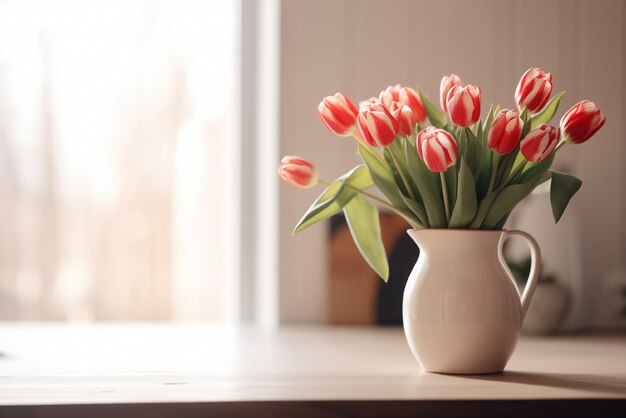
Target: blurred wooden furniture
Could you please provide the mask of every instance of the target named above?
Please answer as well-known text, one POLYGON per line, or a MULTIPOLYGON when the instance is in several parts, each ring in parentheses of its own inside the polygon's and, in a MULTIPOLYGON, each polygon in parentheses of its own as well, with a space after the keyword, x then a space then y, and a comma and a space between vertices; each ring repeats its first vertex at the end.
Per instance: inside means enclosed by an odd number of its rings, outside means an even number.
POLYGON ((0 324, 0 417, 7 417, 172 417, 376 417, 452 417, 469 416, 492 417, 623 416, 626 406, 626 336, 608 335, 522 339, 504 375, 452 376, 423 373, 411 356, 401 330, 396 328, 303 327, 266 330, 182 324, 170 325, 70 325, 0 324))
MULTIPOLYGON (((348 227, 344 219, 335 218, 331 227, 328 250, 328 281, 327 286, 328 308, 328 320, 330 324, 349 325, 364 325, 377 323, 377 304, 382 281, 362 257, 353 241, 348 227)), ((389 256, 398 242, 406 233, 410 226, 406 221, 396 214, 387 212, 381 212, 380 219, 383 242, 389 256)), ((411 243, 415 256, 417 256, 417 246, 411 243)), ((414 260, 409 260, 412 265, 414 260)), ((403 277, 404 283, 407 277, 403 277)))

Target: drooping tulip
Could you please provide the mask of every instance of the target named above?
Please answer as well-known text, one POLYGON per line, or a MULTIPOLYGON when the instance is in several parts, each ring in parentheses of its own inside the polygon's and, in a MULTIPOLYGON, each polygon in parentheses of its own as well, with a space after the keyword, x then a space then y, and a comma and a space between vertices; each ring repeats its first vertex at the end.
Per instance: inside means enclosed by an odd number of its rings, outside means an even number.
POLYGON ((315 185, 319 182, 319 177, 318 172, 314 165, 303 159, 297 156, 287 156, 283 157, 279 166, 279 176, 285 181, 295 186, 302 188, 309 188, 315 185))
POLYGON ((522 76, 517 86, 515 93, 515 101, 520 109, 526 107, 529 112, 536 113, 542 110, 549 100, 552 90, 552 74, 546 73, 540 68, 530 68, 522 76))
POLYGON ((520 151, 528 161, 535 163, 545 160, 554 150, 559 140, 559 128, 558 128, 544 124, 542 124, 530 131, 520 143, 520 151))
POLYGON ((440 105, 443 111, 447 113, 447 106, 446 102, 448 93, 453 86, 459 85, 463 86, 463 81, 459 76, 455 74, 451 74, 451 75, 443 77, 440 84, 440 105))
POLYGON ((499 154, 508 154, 515 150, 519 142, 523 127, 523 122, 519 115, 519 111, 516 110, 502 109, 494 119, 488 134, 488 147, 499 154))
POLYGON ((408 106, 398 102, 393 102, 389 110, 392 115, 398 123, 398 131, 400 134, 408 136, 412 134, 415 128, 412 118, 412 109, 408 106))
POLYGON ((374 146, 386 147, 392 143, 399 131, 399 126, 397 121, 383 103, 374 103, 360 112, 357 118, 357 123, 358 129, 362 137, 369 145, 374 146))
POLYGON ((576 104, 565 113, 560 122, 561 131, 565 141, 570 143, 577 144, 587 141, 592 136, 604 125, 606 119, 602 114, 601 110, 595 103, 588 100, 584 100, 576 104))
POLYGON ((447 171, 448 168, 456 163, 458 150, 457 145, 453 137, 445 130, 430 126, 418 133, 417 138, 417 149, 420 156, 430 171, 441 173, 447 171))
POLYGON ((358 112, 355 106, 346 96, 341 93, 337 93, 333 96, 325 97, 320 103, 317 108, 318 114, 322 121, 329 130, 339 136, 350 136, 353 132, 358 112))
POLYGON ((464 87, 457 85, 453 86, 448 92, 446 102, 448 116, 452 122, 461 127, 467 127, 477 122, 480 118, 481 103, 480 88, 475 85, 471 84, 464 87))

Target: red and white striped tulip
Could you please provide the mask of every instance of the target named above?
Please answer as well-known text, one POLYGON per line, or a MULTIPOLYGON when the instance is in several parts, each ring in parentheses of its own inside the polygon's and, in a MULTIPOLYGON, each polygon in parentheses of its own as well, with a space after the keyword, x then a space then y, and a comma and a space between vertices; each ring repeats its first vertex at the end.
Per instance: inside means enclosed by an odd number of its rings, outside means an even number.
POLYGON ((442 129, 438 129, 432 126, 430 126, 418 133, 417 138, 417 149, 420 156, 430 171, 437 172, 445 172, 448 168, 456 163, 458 150, 456 142, 448 132, 442 129))
POLYGON ((530 131, 520 143, 520 151, 528 161, 535 163, 545 160, 555 149, 560 137, 560 130, 558 128, 544 124, 542 124, 530 131))
POLYGON ((447 106, 446 102, 448 93, 452 87, 458 85, 462 85, 464 84, 462 80, 459 76, 455 74, 451 74, 451 75, 443 77, 440 84, 440 105, 444 112, 447 112, 447 106))
POLYGON ((278 172, 281 178, 285 181, 295 186, 302 188, 309 188, 315 185, 319 182, 319 177, 317 169, 309 162, 297 156, 285 156, 281 161, 278 172))
POLYGON ((414 89, 397 84, 394 86, 389 86, 379 94, 379 100, 390 110, 393 102, 406 105, 412 110, 412 124, 422 123, 426 121, 427 115, 418 93, 414 89))
POLYGON ((359 102, 359 112, 360 112, 367 109, 372 105, 376 103, 378 103, 381 101, 376 97, 372 97, 370 98, 359 102))
POLYGON ((453 86, 448 92, 446 102, 448 116, 452 122, 461 127, 467 127, 477 122, 480 118, 481 105, 480 88, 475 85, 471 84, 464 87, 457 85, 453 86))
POLYGON ((546 73, 540 68, 530 68, 524 73, 519 82, 515 92, 515 101, 520 109, 526 107, 530 113, 536 113, 542 110, 549 100, 552 90, 552 74, 546 73))
POLYGON ((362 137, 369 145, 385 147, 392 143, 399 131, 399 126, 397 121, 390 112, 387 107, 380 103, 375 103, 359 112, 357 119, 357 123, 358 129, 362 137))
POLYGON ((348 136, 352 135, 358 112, 355 106, 346 96, 341 93, 337 93, 333 96, 325 97, 320 103, 317 108, 318 114, 322 121, 329 130, 339 136, 348 136))
POLYGON ((413 117, 412 110, 409 106, 403 104, 398 102, 393 102, 389 110, 392 115, 398 123, 398 130, 400 134, 408 136, 412 134, 416 126, 412 118, 413 117))
POLYGON ((576 104, 565 113, 560 122, 561 131, 565 141, 570 143, 577 144, 587 141, 592 136, 604 125, 606 119, 602 114, 602 110, 589 100, 585 100, 576 104))
POLYGON ((488 134, 488 147, 499 154, 508 154, 515 150, 520 140, 523 127, 523 122, 519 115, 519 111, 516 110, 502 109, 494 119, 488 134))

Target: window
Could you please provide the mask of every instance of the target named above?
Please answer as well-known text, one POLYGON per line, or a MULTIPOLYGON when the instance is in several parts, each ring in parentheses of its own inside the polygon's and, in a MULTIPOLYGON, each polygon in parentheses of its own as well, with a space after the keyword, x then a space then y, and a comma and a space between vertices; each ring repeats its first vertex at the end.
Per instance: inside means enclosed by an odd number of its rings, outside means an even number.
POLYGON ((229 268, 228 243, 234 202, 228 183, 229 173, 240 165, 231 144, 236 144, 237 134, 232 117, 239 82, 237 68, 239 31, 238 2, 222 1, 73 1, 0 3, 0 239, 0 319, 95 319, 99 320, 192 319, 224 320, 232 283, 221 279, 229 268))

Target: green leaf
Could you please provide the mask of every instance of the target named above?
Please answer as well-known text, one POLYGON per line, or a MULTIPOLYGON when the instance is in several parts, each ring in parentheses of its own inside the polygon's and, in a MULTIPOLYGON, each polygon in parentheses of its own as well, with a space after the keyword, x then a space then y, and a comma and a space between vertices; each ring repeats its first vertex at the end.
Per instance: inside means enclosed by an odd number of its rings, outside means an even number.
POLYGON ((432 125, 438 128, 444 129, 447 122, 447 118, 444 112, 437 107, 433 104, 425 93, 418 86, 418 92, 423 105, 430 121, 432 125))
POLYGON ((520 177, 520 182, 524 182, 527 181, 543 172, 547 171, 551 166, 553 162, 555 157, 555 153, 554 152, 544 160, 538 163, 528 163, 525 168, 520 177))
POLYGON ((543 173, 530 181, 525 183, 515 184, 505 187, 497 196, 487 214, 483 223, 483 229, 494 229, 507 214, 512 211, 518 203, 526 197, 540 184, 546 181, 550 178, 550 173, 543 173))
POLYGON ((541 112, 534 116, 531 120, 531 130, 543 123, 549 123, 553 117, 557 110, 561 100, 565 93, 565 91, 563 91, 554 96, 548 103, 541 112))
POLYGON ((482 161, 482 147, 481 143, 476 135, 468 128, 465 129, 466 139, 466 152, 465 156, 467 164, 471 171, 474 176, 478 177, 479 172, 482 161))
POLYGON ((383 245, 378 210, 370 204, 361 196, 355 196, 344 208, 345 217, 355 243, 361 254, 373 270, 387 283, 389 273, 389 268, 385 249, 383 245))
POLYGON ((482 229, 483 222, 489 211, 494 201, 498 194, 497 192, 492 192, 485 196, 479 203, 476 215, 469 227, 469 229, 482 229))
POLYGON ((327 187, 324 191, 309 208, 294 229, 293 235, 320 221, 328 218, 339 212, 358 193, 355 189, 362 190, 372 186, 374 184, 367 167, 360 165, 337 179, 327 187))
POLYGON ((463 156, 460 163, 458 182, 457 199, 450 219, 449 228, 466 228, 472 221, 476 215, 477 207, 477 201, 475 185, 471 171, 463 156))
POLYGON ((556 224, 559 221, 572 197, 580 188, 582 184, 581 180, 571 175, 564 173, 552 171, 552 181, 550 189, 550 198, 554 220, 556 224))
POLYGON ((417 151, 412 145, 407 143, 405 147, 409 173, 413 181, 417 186, 428 218, 427 227, 436 228, 442 228, 446 226, 445 210, 444 209, 439 176, 429 170, 425 164, 421 159, 417 151))

